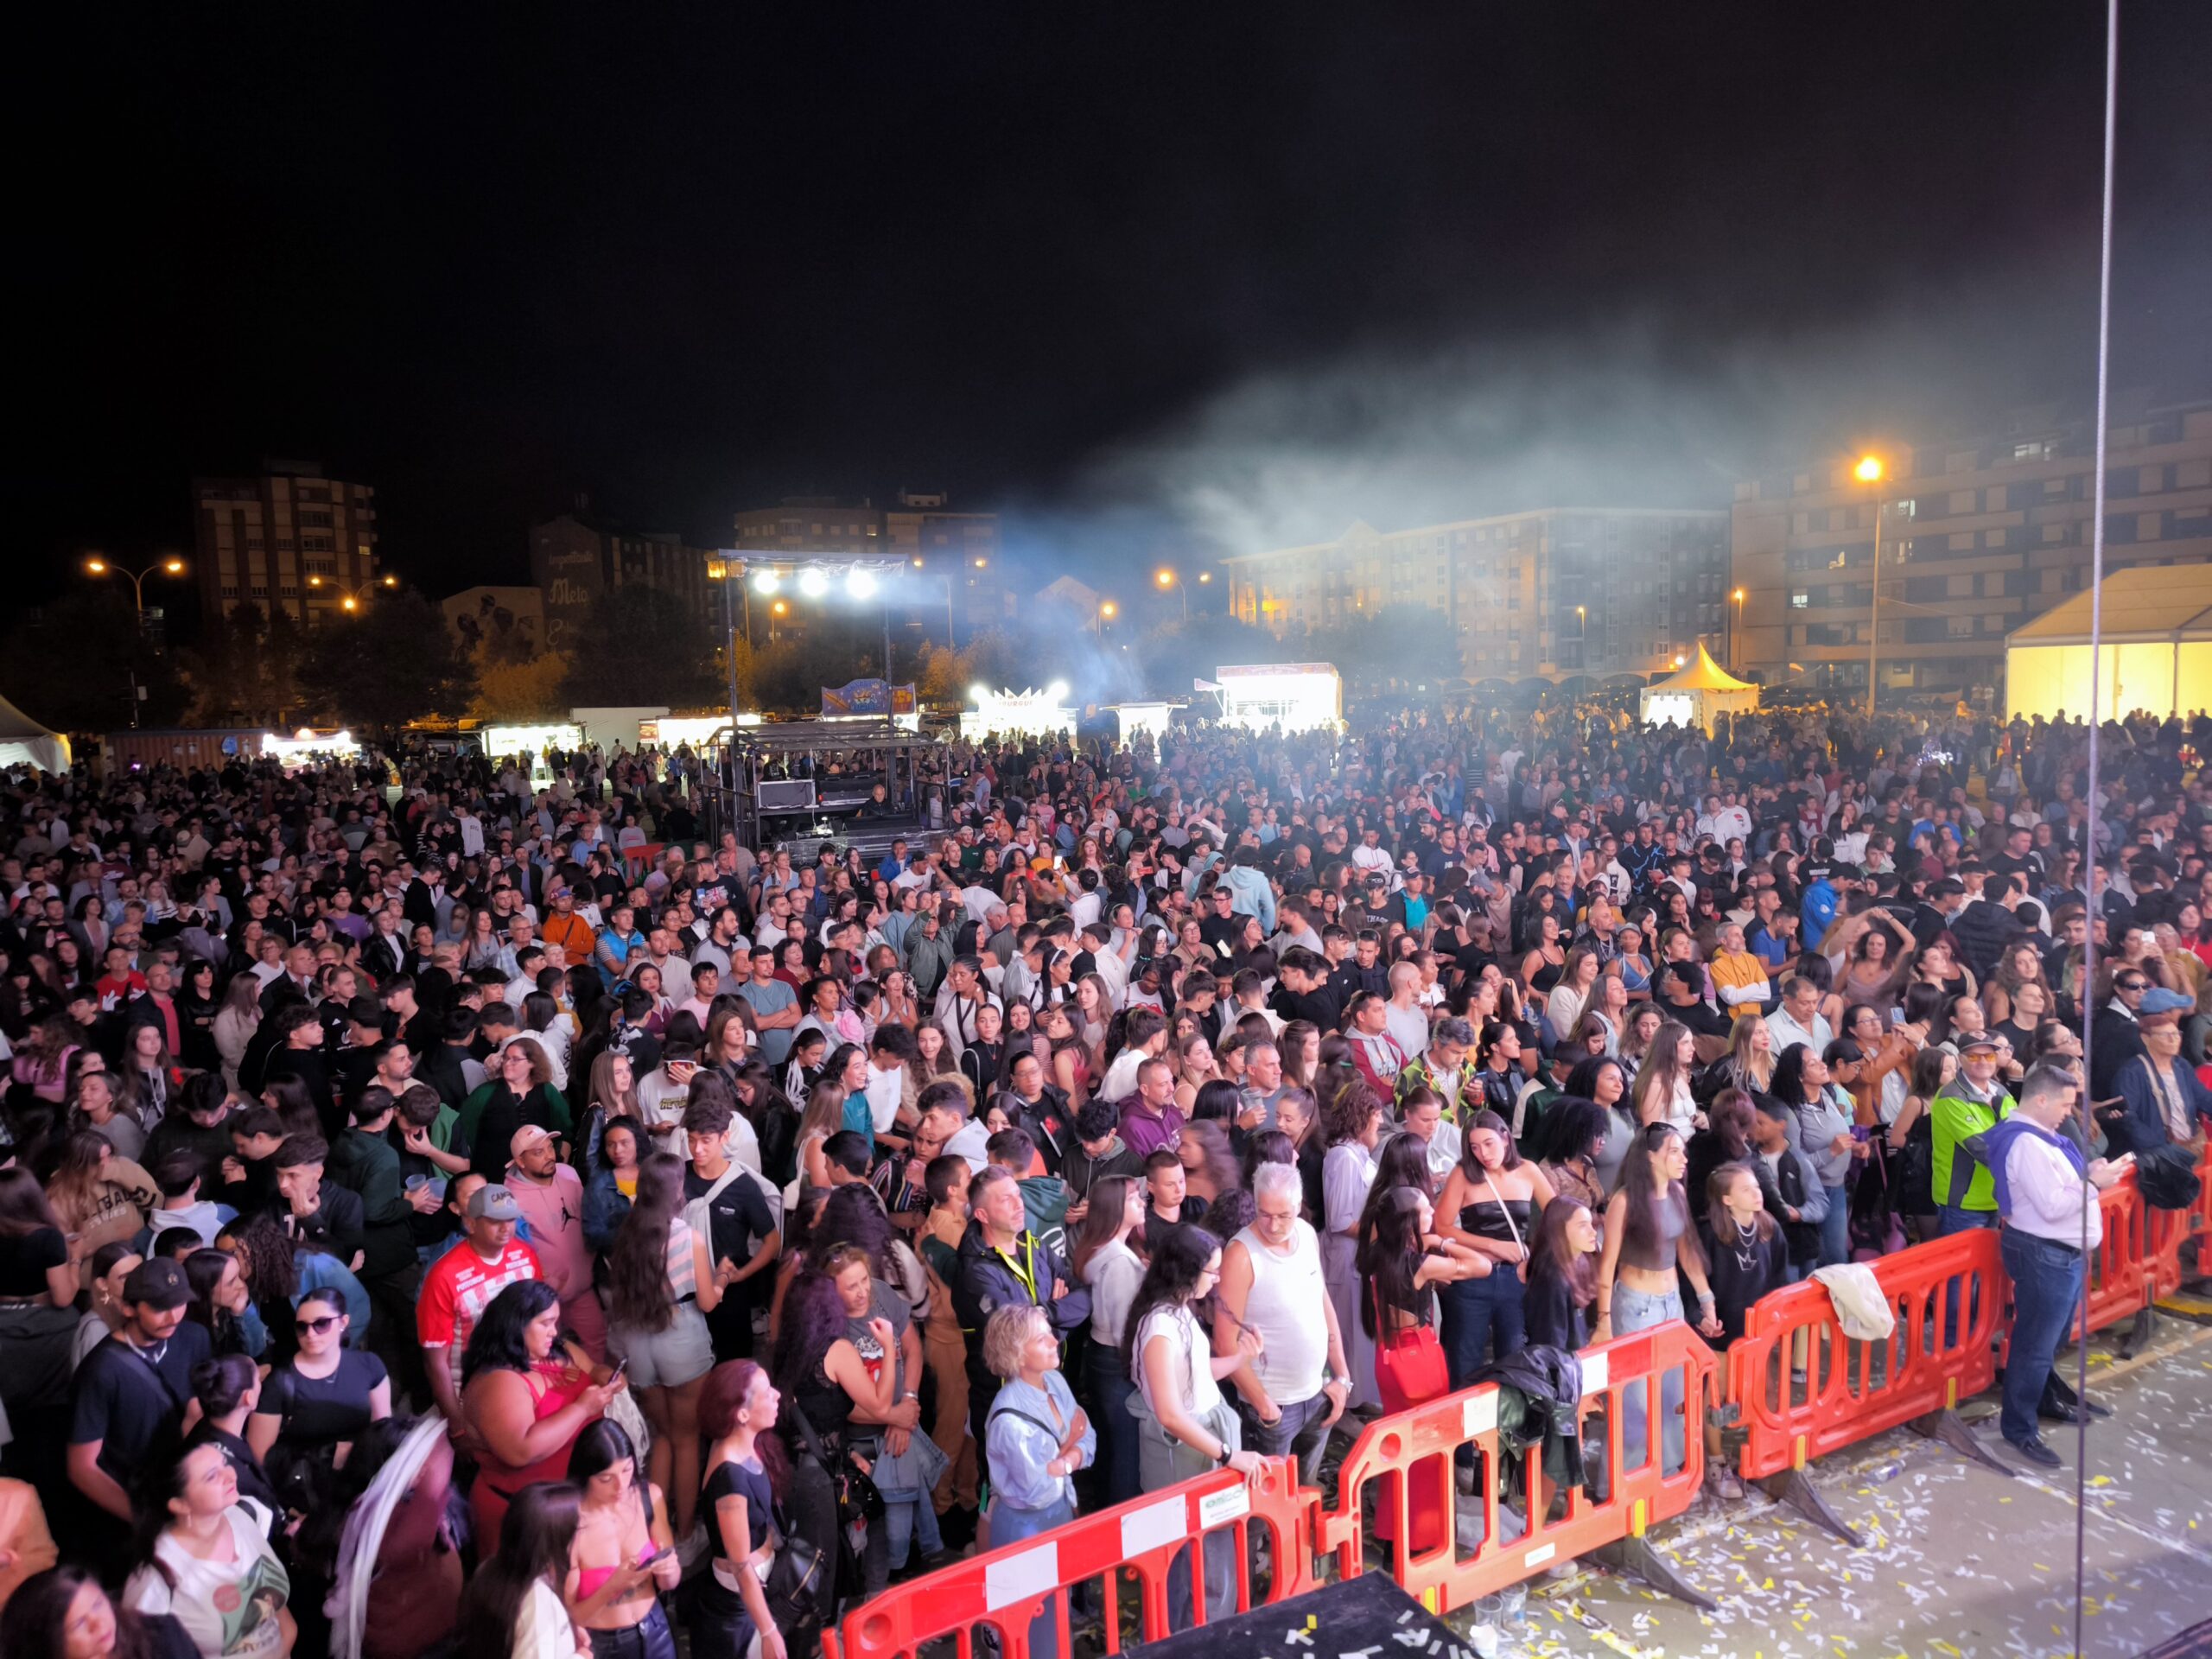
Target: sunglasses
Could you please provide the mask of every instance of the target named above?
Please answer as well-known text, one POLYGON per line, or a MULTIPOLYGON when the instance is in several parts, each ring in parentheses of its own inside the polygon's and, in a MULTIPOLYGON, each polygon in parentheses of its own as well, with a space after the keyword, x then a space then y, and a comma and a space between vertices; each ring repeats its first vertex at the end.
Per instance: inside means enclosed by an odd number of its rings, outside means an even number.
POLYGON ((339 1323, 340 1315, 327 1315, 312 1319, 295 1320, 296 1333, 322 1335, 339 1323))

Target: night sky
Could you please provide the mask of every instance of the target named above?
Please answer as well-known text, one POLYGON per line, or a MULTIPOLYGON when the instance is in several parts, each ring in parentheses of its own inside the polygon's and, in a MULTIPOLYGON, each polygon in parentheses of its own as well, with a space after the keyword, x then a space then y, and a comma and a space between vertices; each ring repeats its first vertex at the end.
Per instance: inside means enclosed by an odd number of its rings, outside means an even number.
MULTIPOLYGON (((386 563, 432 592, 523 575, 524 527, 583 490, 610 512, 722 544, 733 510, 792 493, 937 487, 1016 514, 1016 546, 1090 569, 1135 537, 1151 552, 1540 505, 1656 500, 1724 505, 1732 475, 1801 452, 2031 401, 2089 398, 2103 47, 2101 4, 1593 5, 743 8, 742 22, 637 22, 628 8, 475 9, 184 7, 34 25, 10 54, 15 250, 3 275, 13 330, 4 490, 21 592, 50 591, 83 545, 124 550, 188 539, 188 480, 298 455, 378 487, 386 563)), ((2124 17, 2116 383, 2212 394, 2212 4, 2129 0, 2124 17)))

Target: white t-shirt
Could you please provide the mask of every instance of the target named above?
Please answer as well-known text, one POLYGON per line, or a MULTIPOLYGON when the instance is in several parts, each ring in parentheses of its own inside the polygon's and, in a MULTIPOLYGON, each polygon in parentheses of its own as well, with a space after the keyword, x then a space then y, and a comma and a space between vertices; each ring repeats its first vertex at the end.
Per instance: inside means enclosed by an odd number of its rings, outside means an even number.
POLYGON ((155 1555, 177 1580, 174 1588, 151 1567, 139 1568, 126 1585, 125 1601, 137 1611, 174 1616, 206 1659, 257 1659, 282 1653, 283 1642, 276 1615, 290 1599, 289 1577, 268 1541, 270 1511, 252 1498, 242 1498, 226 1514, 233 1559, 228 1561, 203 1560, 165 1533, 155 1544, 155 1555))
POLYGON ((1184 1376, 1181 1406, 1187 1414, 1203 1418, 1222 1404, 1222 1395, 1211 1367, 1211 1346, 1187 1304, 1172 1307, 1155 1307, 1144 1317, 1134 1344, 1135 1366, 1139 1389, 1156 1418, 1159 1414, 1144 1355, 1154 1338, 1165 1338, 1170 1345, 1172 1376, 1179 1363, 1184 1376))
POLYGON ((572 1621, 557 1592, 542 1578, 534 1580, 517 1613, 514 1638, 509 1659, 575 1659, 579 1648, 572 1621))

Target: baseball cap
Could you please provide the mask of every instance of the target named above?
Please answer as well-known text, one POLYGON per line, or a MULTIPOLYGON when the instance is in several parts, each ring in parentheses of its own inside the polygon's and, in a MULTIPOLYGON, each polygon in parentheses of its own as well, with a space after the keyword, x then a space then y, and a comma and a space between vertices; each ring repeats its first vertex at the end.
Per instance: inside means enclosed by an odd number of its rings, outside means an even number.
POLYGON ((518 1158, 524 1151, 541 1142, 550 1141, 552 1138, 549 1131, 538 1125, 524 1125, 515 1131, 510 1141, 510 1157, 518 1158))
POLYGON ((512 1222, 521 1220, 521 1208, 511 1191, 505 1185, 489 1184, 470 1195, 467 1207, 467 1218, 512 1222))
POLYGON ((2154 985, 2144 996, 2137 1010, 2139 1018, 2194 1011, 2194 1000, 2184 994, 2154 985))
POLYGON ((1957 1049, 1961 1057, 1978 1050, 1997 1051, 2001 1046, 1999 1039, 1993 1033, 1980 1033, 1968 1035, 1960 1035, 1956 1039, 1957 1049))
POLYGON ((154 1257, 143 1262, 127 1275, 121 1300, 167 1310, 184 1306, 191 1299, 190 1288, 181 1265, 168 1257, 154 1257))

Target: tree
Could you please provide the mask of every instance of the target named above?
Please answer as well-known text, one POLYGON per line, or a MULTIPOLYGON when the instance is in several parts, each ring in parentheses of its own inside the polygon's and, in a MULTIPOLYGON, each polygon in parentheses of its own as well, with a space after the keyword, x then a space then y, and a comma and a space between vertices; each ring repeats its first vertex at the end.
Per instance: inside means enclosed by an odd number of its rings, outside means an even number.
POLYGON ((148 694, 137 703, 140 724, 172 725, 181 717, 189 695, 173 659, 152 650, 142 637, 128 593, 111 587, 74 588, 48 606, 21 613, 0 643, 0 690, 25 713, 57 730, 92 733, 121 730, 131 724, 132 680, 148 694))
POLYGON ((306 702, 321 715, 376 730, 393 731, 412 720, 435 715, 457 716, 468 707, 474 690, 474 668, 458 651, 440 608, 411 590, 398 594, 379 593, 357 613, 345 614, 315 632, 298 665, 298 681, 306 702))
MULTIPOLYGON (((569 707, 659 703, 674 710, 716 706, 728 698, 727 677, 719 662, 721 634, 701 613, 674 594, 639 585, 626 585, 614 589, 596 604, 572 646, 561 696, 569 707)), ((741 681, 748 667, 741 639, 741 681)))
POLYGON ((1225 664, 1257 664, 1294 660, 1303 642, 1280 640, 1268 632, 1224 613, 1208 613, 1154 629, 1138 644, 1139 667, 1144 686, 1152 696, 1187 697, 1192 694, 1194 678, 1212 679, 1217 668, 1225 664))
POLYGON ((521 723, 558 717, 566 707, 563 696, 565 682, 573 664, 566 655, 550 651, 525 659, 486 646, 476 653, 476 693, 469 712, 477 721, 521 723))

